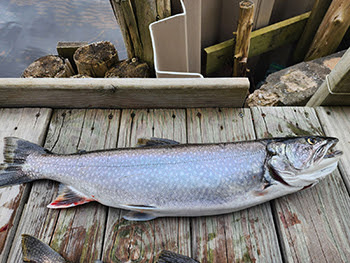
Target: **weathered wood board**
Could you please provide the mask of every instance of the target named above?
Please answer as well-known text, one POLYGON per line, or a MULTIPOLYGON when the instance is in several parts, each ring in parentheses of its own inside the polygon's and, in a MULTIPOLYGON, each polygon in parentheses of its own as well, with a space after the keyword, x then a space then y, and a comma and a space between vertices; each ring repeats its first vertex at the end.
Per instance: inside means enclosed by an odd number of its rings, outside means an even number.
MULTIPOLYGON (((283 258, 288 262, 346 262, 350 256, 350 244, 348 241, 350 237, 350 224, 348 219, 350 216, 350 199, 338 170, 332 174, 328 176, 315 187, 308 189, 274 200, 273 204, 274 216, 283 253, 283 258)), ((323 132, 315 112, 312 108, 286 108, 253 108, 252 112, 254 120, 254 125, 258 138, 283 136, 312 135, 322 135, 323 132)))
POLYGON ((347 186, 348 191, 350 192, 350 107, 317 107, 316 110, 324 131, 327 136, 333 136, 339 139, 339 141, 337 145, 337 149, 343 151, 343 155, 340 160, 339 164, 339 168, 345 182, 347 186))
POLYGON ((93 79, 89 78, 69 79, 0 79, 0 107, 42 107, 47 106, 53 108, 162 108, 209 107, 242 107, 245 99, 248 94, 249 82, 248 78, 224 78, 206 79, 202 78, 192 79, 178 79, 174 78, 170 79, 134 78, 97 78, 93 79))
MULTIPOLYGON (((231 214, 206 217, 197 217, 192 219, 192 235, 193 257, 200 262, 278 262, 282 261, 279 249, 278 242, 274 227, 270 204, 266 203, 255 207, 231 214)), ((255 139, 255 136, 250 109, 224 109, 189 109, 187 112, 187 130, 189 143, 214 143, 247 140, 255 139)))
MULTIPOLYGON (((191 256, 190 227, 190 222, 188 218, 159 218, 151 221, 141 222, 134 222, 126 221, 122 217, 126 212, 118 209, 110 208, 109 209, 104 246, 103 262, 156 262, 159 252, 163 249, 169 250, 189 256, 191 256)), ((121 119, 120 130, 120 135, 118 141, 118 147, 126 147, 135 146, 138 138, 147 137, 152 137, 169 138, 184 143, 186 142, 186 121, 185 110, 123 110, 121 119)))
MULTIPOLYGON (((51 113, 51 109, 42 109, 35 108, 31 109, 0 109, 0 164, 3 160, 3 138, 9 136, 19 137, 25 139, 41 144, 43 144, 45 137, 48 124, 50 119, 51 113)), ((20 217, 25 203, 28 198, 28 194, 30 190, 29 184, 25 185, 17 185, 0 189, 0 262, 5 262, 9 251, 11 247, 13 238, 15 234, 20 217)))

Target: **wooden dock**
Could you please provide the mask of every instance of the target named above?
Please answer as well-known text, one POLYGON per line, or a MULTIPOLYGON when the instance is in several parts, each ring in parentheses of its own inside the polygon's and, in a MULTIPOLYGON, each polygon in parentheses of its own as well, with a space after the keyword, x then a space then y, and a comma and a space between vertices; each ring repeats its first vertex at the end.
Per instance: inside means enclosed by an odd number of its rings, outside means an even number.
POLYGON ((244 108, 246 109, 220 108, 165 109, 125 109, 121 110, 83 109, 17 108, 0 109, 0 152, 3 148, 2 138, 6 136, 16 136, 41 144, 56 153, 73 153, 79 150, 89 150, 135 146, 138 137, 163 137, 187 143, 223 142, 281 136, 306 135, 322 135, 335 136, 340 139, 338 146, 344 153, 338 169, 315 187, 238 212, 219 216, 188 218, 161 218, 146 222, 131 222, 121 219, 125 211, 93 203, 67 209, 57 210, 45 208, 57 194, 57 183, 43 180, 28 184, 0 189, 0 262, 21 262, 21 234, 30 234, 49 244, 71 262, 92 262, 96 259, 101 259, 105 262, 156 262, 158 253, 164 249, 190 256, 201 262, 350 262, 350 107, 290 108, 244 108))

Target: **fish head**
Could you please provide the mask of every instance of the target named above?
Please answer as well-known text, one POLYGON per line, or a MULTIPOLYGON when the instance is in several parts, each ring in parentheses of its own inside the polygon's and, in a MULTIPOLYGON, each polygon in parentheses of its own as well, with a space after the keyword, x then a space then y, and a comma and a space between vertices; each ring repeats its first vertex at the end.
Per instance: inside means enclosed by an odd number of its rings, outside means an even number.
POLYGON ((268 157, 267 158, 267 165, 270 171, 271 176, 274 180, 282 182, 284 184, 294 187, 304 187, 311 186, 317 183, 317 182, 336 169, 338 161, 343 152, 339 151, 334 151, 333 148, 339 140, 336 138, 331 137, 310 136, 306 137, 300 137, 272 140, 267 146, 268 157))

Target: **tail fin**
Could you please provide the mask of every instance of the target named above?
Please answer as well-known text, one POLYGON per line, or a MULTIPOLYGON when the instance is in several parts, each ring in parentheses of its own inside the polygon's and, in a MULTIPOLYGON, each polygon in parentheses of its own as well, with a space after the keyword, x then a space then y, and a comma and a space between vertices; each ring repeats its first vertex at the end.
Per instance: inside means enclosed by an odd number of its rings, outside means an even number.
POLYGON ((4 163, 0 165, 0 187, 5 186, 24 183, 32 181, 32 179, 22 171, 22 167, 25 163, 27 158, 29 154, 36 153, 43 154, 49 152, 42 147, 38 145, 18 138, 12 137, 6 137, 4 140, 5 145, 4 148, 4 163))
POLYGON ((22 237, 22 245, 23 261, 27 262, 50 263, 66 263, 67 261, 49 246, 38 239, 29 235, 23 234, 22 237))

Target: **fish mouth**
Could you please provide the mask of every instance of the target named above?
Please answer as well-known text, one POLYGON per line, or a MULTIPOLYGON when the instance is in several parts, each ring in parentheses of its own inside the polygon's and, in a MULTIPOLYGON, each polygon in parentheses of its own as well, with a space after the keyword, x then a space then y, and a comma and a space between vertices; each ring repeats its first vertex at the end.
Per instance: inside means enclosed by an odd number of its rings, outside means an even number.
POLYGON ((343 152, 339 150, 335 150, 334 148, 336 144, 337 144, 339 140, 336 138, 330 138, 328 144, 330 144, 330 145, 326 153, 323 158, 323 159, 339 157, 343 154, 343 152))

